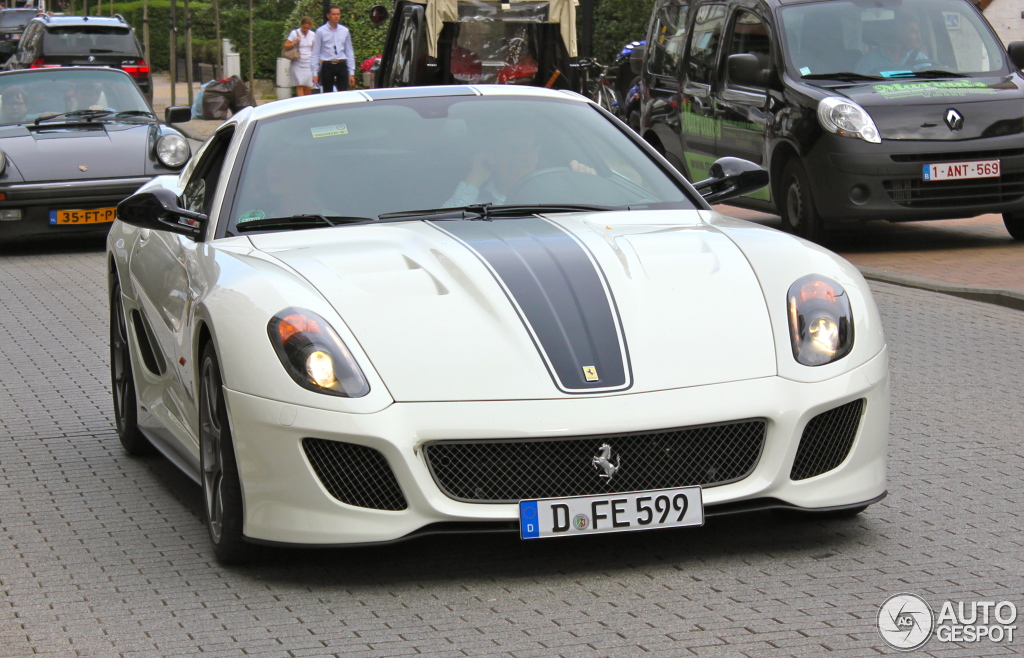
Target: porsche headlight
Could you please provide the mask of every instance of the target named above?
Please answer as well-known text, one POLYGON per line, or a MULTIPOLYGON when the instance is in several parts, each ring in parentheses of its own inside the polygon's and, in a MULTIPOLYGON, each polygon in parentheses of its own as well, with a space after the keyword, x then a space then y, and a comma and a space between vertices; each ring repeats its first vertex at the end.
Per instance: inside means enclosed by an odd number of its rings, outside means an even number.
POLYGON ((7 164, 7 160, 6 156, 2 150, 0 150, 0 174, 2 174, 6 169, 7 164))
POLYGON ((166 166, 173 168, 178 168, 185 164, 190 155, 190 149, 186 140, 180 135, 171 133, 162 136, 157 140, 156 147, 156 154, 159 161, 166 166))
POLYGON ((790 288, 788 294, 788 312, 793 353, 795 359, 802 365, 813 366, 828 364, 846 356, 852 348, 854 337, 853 317, 849 299, 841 285, 827 278, 816 275, 810 275, 797 280, 790 288))
POLYGON ((348 349, 332 327, 321 317, 309 311, 290 307, 276 314, 268 324, 268 334, 276 352, 286 370, 294 381, 308 390, 343 397, 355 398, 365 396, 369 391, 369 384, 348 349))
POLYGON ((818 116, 819 122, 824 129, 837 135, 862 139, 871 143, 881 143, 880 135, 869 114, 860 106, 849 99, 838 97, 827 97, 818 104, 818 116))

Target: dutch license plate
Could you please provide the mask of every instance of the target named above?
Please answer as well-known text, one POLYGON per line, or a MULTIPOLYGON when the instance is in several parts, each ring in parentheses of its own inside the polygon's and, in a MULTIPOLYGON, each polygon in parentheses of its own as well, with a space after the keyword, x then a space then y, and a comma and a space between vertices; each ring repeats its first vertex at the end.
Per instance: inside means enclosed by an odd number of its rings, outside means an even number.
POLYGON ((951 162, 923 165, 923 181, 929 181, 966 179, 1000 177, 1000 159, 964 162, 951 162))
POLYGON ((519 501, 521 539, 528 539, 630 531, 674 527, 703 525, 704 517, 701 487, 694 487, 614 494, 519 501))
POLYGON ((108 223, 113 221, 115 217, 116 208, 99 208, 101 209, 79 210, 56 210, 50 211, 50 225, 79 225, 108 223))

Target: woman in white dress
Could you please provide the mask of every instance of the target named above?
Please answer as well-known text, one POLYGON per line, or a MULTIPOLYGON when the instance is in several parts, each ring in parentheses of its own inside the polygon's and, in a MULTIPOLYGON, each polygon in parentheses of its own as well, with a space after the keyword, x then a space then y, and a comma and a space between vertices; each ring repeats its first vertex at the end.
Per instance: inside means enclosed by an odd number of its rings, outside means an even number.
POLYGON ((312 90, 312 73, 310 61, 316 33, 312 30, 313 24, 312 18, 303 17, 299 28, 291 32, 283 46, 287 50, 294 48, 299 48, 299 59, 291 61, 290 72, 291 85, 296 87, 296 95, 301 96, 311 94, 312 90))

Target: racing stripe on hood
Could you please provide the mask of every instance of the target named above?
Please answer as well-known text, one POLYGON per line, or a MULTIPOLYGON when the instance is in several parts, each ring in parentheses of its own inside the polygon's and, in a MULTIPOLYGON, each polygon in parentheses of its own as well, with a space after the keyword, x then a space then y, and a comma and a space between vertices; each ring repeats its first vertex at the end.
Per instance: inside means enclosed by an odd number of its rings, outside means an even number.
POLYGON ((595 258, 577 238, 557 225, 540 217, 518 219, 435 221, 429 223, 467 246, 487 267, 506 294, 530 335, 557 387, 565 393, 604 392, 629 389, 632 383, 627 347, 619 316, 609 285, 595 258))

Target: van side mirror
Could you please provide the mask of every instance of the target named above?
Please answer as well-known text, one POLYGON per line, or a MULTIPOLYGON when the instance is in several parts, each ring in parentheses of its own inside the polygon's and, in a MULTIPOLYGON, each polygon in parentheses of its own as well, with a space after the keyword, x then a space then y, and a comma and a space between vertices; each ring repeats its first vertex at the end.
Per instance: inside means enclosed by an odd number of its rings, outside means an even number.
POLYGON ((692 185, 709 204, 719 203, 729 199, 749 194, 761 189, 769 184, 769 173, 763 168, 749 161, 733 157, 723 157, 714 162, 709 171, 709 178, 703 181, 698 182, 692 185))
POLYGON ((116 214, 118 219, 128 224, 142 228, 170 232, 184 235, 194 240, 199 238, 208 219, 205 214, 193 212, 180 207, 177 196, 170 189, 157 187, 137 193, 125 199, 118 204, 116 214))
POLYGON ((371 8, 369 16, 371 22, 375 25, 379 25, 385 22, 389 16, 388 10, 383 5, 376 5, 371 8))
POLYGON ((1024 69, 1024 41, 1017 41, 1015 42, 1011 42, 1007 48, 1011 60, 1018 69, 1024 69))
POLYGON ((768 86, 770 73, 768 69, 762 68, 760 59, 755 55, 748 53, 738 53, 729 56, 727 60, 727 75, 730 82, 744 86, 760 87, 764 88, 768 86))

